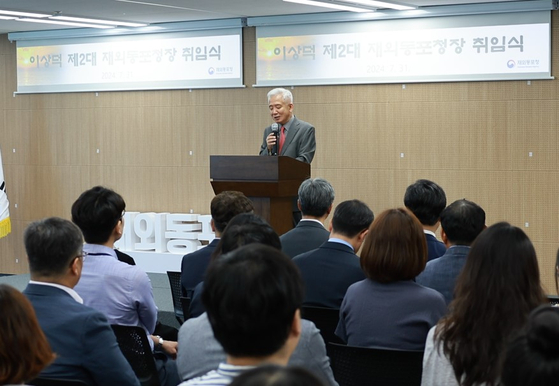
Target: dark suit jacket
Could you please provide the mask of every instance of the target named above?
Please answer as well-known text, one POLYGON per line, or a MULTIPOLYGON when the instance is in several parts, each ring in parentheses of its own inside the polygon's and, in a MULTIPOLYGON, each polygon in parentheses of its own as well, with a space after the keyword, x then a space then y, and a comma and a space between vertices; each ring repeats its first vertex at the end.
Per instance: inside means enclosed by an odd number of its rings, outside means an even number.
POLYGON ((128 362, 121 353, 114 334, 105 316, 99 312, 77 302, 67 293, 61 289, 48 286, 29 284, 23 292, 30 301, 34 308, 40 325, 57 357, 53 363, 41 372, 40 376, 53 378, 76 379, 84 381, 89 385, 128 385, 139 386, 140 384, 128 362))
POLYGON ((195 288, 192 293, 192 297, 191 302, 189 308, 189 318, 194 318, 199 316, 206 312, 205 307, 202 302, 201 298, 203 289, 204 282, 200 282, 195 288))
POLYGON ((447 250, 445 244, 440 241, 439 241, 433 236, 429 234, 425 234, 426 238, 428 253, 428 261, 434 260, 435 259, 445 254, 446 250, 447 250))
POLYGON ((305 296, 304 305, 325 307, 332 308, 340 308, 342 301, 349 286, 354 283, 367 278, 360 267, 359 259, 355 254, 351 248, 346 245, 336 242, 326 242, 319 248, 295 257, 293 261, 300 269, 305 286, 305 296))
POLYGON ((320 247, 324 243, 328 241, 330 233, 320 224, 314 221, 306 221, 304 220, 299 222, 295 228, 280 236, 282 251, 287 255, 292 258, 298 255, 320 247))
POLYGON ((215 239, 204 248, 183 256, 181 267, 181 282, 183 295, 191 297, 195 287, 198 284, 204 280, 205 273, 209 264, 211 256, 219 243, 219 239, 215 239))
POLYGON ((432 261, 428 262, 425 269, 416 279, 417 283, 435 290, 443 295, 447 305, 452 301, 456 280, 462 269, 465 263, 470 247, 466 246, 451 246, 444 255, 432 261))
MULTIPOLYGON (((293 121, 287 132, 287 135, 281 152, 279 155, 291 157, 303 162, 310 164, 314 156, 316 148, 315 133, 315 128, 310 124, 294 117, 293 121)), ((266 139, 272 131, 271 126, 269 126, 264 131, 263 143, 260 151, 260 155, 268 155, 266 139)))

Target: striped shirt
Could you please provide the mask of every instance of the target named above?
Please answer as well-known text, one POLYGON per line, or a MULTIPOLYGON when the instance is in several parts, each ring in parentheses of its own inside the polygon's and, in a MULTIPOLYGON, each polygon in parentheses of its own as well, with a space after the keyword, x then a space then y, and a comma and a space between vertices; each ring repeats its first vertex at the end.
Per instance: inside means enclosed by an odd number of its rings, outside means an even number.
POLYGON ((179 386, 218 386, 229 385, 236 376, 247 370, 254 368, 256 366, 238 366, 224 363, 220 363, 217 370, 213 370, 200 377, 189 380, 181 383, 179 386))

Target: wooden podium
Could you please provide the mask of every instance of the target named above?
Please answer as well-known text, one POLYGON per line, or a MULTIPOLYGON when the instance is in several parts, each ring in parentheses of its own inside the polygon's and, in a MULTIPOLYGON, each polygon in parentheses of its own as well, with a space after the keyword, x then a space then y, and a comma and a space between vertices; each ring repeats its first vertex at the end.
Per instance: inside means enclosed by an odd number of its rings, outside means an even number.
POLYGON ((292 158, 283 156, 210 156, 210 179, 214 192, 218 194, 224 191, 233 190, 243 192, 253 203, 256 213, 266 219, 279 235, 284 233, 293 228, 293 202, 297 195, 300 184, 306 179, 310 177, 310 165, 292 158))

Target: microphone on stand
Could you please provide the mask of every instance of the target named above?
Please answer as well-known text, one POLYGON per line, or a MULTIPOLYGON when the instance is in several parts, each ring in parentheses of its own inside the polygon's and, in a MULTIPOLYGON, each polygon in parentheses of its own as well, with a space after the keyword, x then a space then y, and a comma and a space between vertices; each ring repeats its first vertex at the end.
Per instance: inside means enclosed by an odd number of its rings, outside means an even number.
POLYGON ((271 153, 273 156, 277 156, 278 155, 279 135, 279 127, 278 123, 273 123, 271 126, 272 133, 273 133, 276 139, 276 143, 275 144, 272 148, 271 153))

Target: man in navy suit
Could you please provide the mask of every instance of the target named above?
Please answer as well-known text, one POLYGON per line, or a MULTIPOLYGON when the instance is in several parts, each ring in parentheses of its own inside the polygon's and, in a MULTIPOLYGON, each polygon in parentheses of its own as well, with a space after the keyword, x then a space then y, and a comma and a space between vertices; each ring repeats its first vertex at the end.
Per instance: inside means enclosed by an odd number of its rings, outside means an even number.
POLYGON ((441 237, 445 244, 448 248, 445 254, 439 258, 427 263, 425 270, 415 279, 417 283, 436 290, 444 296, 447 305, 452 301, 456 280, 462 269, 465 263, 472 243, 475 239, 485 228, 485 211, 475 203, 464 199, 455 201, 442 211, 441 216, 441 237))
POLYGON ((185 255, 182 260, 181 267, 181 283, 183 295, 191 298, 195 287, 204 280, 205 273, 209 264, 211 256, 217 246, 222 233, 230 220, 238 214, 253 212, 253 207, 252 203, 243 193, 236 191, 225 191, 215 196, 211 201, 210 210, 212 218, 210 224, 213 232, 215 232, 216 238, 206 246, 199 250, 185 255))
POLYGON ((305 286, 305 296, 304 305, 332 308, 340 308, 342 301, 349 286, 358 281, 364 280, 366 276, 361 269, 359 258, 356 254, 363 242, 368 232, 369 227, 374 218, 373 213, 366 204, 358 200, 349 200, 339 204, 336 209, 330 226, 331 234, 329 240, 320 247, 312 251, 297 256, 292 260, 300 269, 305 286))
POLYGON ((328 240, 330 233, 324 227, 323 223, 331 212, 335 194, 333 187, 328 181, 320 178, 308 179, 299 186, 297 204, 302 214, 302 218, 295 228, 282 235, 280 238, 282 246, 282 252, 292 258, 303 253, 317 248, 328 240))
POLYGON ((79 379, 90 385, 122 385, 139 386, 140 384, 132 369, 120 350, 113 332, 105 316, 101 313, 82 304, 82 299, 73 289, 80 279, 84 256, 82 235, 78 227, 69 221, 58 218, 49 218, 32 223, 24 232, 24 242, 29 262, 31 280, 24 292, 34 307, 38 320, 53 350, 57 356, 54 363, 41 372, 40 376, 50 378, 79 379))
POLYGON ((296 118, 293 114, 293 96, 290 91, 282 88, 277 88, 270 91, 267 96, 270 113, 275 123, 278 124, 278 139, 279 143, 276 143, 276 137, 272 130, 272 126, 268 126, 264 131, 264 135, 263 142, 261 146, 260 155, 274 155, 274 145, 277 145, 277 155, 290 157, 306 163, 310 164, 314 156, 316 148, 315 133, 315 128, 310 124, 296 118))
POLYGON ((435 233, 439 227, 440 223, 440 215, 446 205, 446 196, 444 191, 437 183, 424 179, 420 179, 406 189, 404 200, 404 205, 416 216, 423 226, 427 244, 428 252, 428 262, 441 256, 446 252, 446 248, 445 244, 437 240, 435 233))

